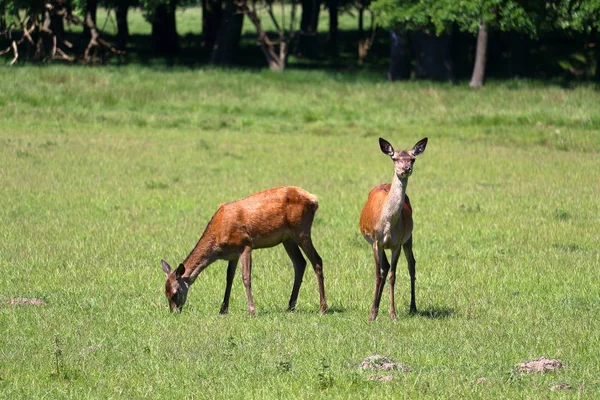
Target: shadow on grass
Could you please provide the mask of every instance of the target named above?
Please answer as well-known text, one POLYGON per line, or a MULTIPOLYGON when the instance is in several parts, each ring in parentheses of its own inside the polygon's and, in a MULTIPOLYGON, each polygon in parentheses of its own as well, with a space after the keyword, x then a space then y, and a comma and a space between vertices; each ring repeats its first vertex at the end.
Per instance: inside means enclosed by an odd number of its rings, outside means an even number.
POLYGON ((432 309, 420 310, 415 313, 411 313, 411 315, 431 319, 443 319, 452 317, 457 314, 456 310, 449 308, 430 308, 432 309))
POLYGON ((347 309, 340 307, 330 307, 324 314, 320 314, 318 309, 298 309, 291 311, 286 309, 278 308, 270 309, 256 310, 256 317, 264 316, 277 315, 314 315, 318 316, 323 315, 332 315, 345 313, 347 309))
POLYGON ((346 309, 338 306, 338 307, 329 307, 325 313, 327 315, 334 314, 338 314, 345 313, 346 311, 346 309))

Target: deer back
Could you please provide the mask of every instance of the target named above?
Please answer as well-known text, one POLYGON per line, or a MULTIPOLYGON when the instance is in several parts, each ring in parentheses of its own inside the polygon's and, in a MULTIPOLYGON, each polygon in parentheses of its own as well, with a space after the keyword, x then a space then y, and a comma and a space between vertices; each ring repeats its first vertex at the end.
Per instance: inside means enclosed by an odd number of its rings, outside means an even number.
POLYGON ((262 191, 234 202, 221 204, 207 227, 205 234, 212 236, 214 241, 217 246, 237 247, 250 245, 254 248, 271 247, 277 245, 287 238, 305 232, 309 234, 313 219, 318 206, 317 197, 300 188, 288 186, 274 188, 262 191))

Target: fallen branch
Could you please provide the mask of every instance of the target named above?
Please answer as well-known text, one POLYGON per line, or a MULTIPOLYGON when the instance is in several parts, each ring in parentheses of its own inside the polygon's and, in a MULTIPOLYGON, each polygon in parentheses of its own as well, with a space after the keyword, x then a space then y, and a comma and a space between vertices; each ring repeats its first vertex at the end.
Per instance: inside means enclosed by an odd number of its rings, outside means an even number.
POLYGON ((126 52, 117 48, 102 38, 99 30, 88 12, 83 20, 73 14, 68 2, 51 0, 47 0, 42 6, 36 7, 32 6, 21 13, 18 19, 0 32, 0 36, 6 37, 9 41, 10 45, 4 49, 0 49, 0 56, 13 52, 13 57, 10 62, 12 66, 19 58, 19 47, 24 44, 32 46, 35 50, 33 57, 33 61, 42 61, 50 59, 58 59, 73 62, 79 58, 87 62, 92 62, 94 50, 100 48, 107 48, 111 53, 119 55, 126 54, 126 52), (74 49, 73 44, 63 38, 63 21, 68 27, 72 24, 89 28, 90 38, 83 55, 78 57, 68 53, 68 49, 74 49), (20 25, 22 36, 17 40, 12 39, 12 28, 20 25))
POLYGON ((75 61, 75 59, 71 56, 67 55, 64 51, 59 48, 57 48, 56 51, 60 57, 53 57, 55 58, 62 59, 71 62, 75 61))

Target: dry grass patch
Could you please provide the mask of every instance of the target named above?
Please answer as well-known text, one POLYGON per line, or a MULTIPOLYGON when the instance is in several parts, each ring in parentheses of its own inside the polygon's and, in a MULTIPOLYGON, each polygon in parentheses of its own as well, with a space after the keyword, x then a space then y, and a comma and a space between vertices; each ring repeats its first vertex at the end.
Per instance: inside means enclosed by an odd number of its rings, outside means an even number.
POLYGON ((46 304, 46 302, 38 298, 14 298, 10 299, 7 299, 5 304, 18 306, 25 305, 30 305, 39 307, 47 305, 46 304))
POLYGON ((562 390, 569 391, 571 390, 571 386, 567 384, 563 383, 562 384, 558 384, 551 387, 551 390, 554 391, 558 391, 562 390))

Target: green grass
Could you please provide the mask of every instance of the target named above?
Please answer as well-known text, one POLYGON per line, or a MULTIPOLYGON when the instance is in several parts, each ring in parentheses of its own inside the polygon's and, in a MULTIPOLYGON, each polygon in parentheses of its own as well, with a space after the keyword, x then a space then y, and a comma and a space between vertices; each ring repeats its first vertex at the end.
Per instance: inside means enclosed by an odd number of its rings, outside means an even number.
POLYGON ((600 119, 597 112, 600 95, 591 85, 566 89, 526 81, 492 82, 476 92, 462 86, 421 82, 384 84, 377 75, 291 71, 287 73, 147 68, 21 67, 2 70, 0 86, 0 398, 484 398, 599 397, 600 385, 597 350, 600 346, 600 254, 598 250, 600 119), (176 265, 189 253, 218 205, 268 187, 287 184, 300 186, 319 196, 320 205, 313 231, 315 245, 323 258, 330 312, 319 317, 316 279, 308 268, 295 314, 285 312, 294 274, 283 248, 255 251, 253 278, 257 317, 249 317, 239 271, 236 277, 228 316, 217 315, 225 286, 225 262, 212 264, 191 288, 185 311, 179 315, 168 314, 160 258, 176 265), (387 319, 388 291, 384 296, 378 321, 366 323, 372 298, 373 270, 371 250, 358 231, 358 216, 371 186, 391 180, 393 164, 378 149, 377 138, 383 136, 398 148, 407 148, 426 135, 431 141, 419 159, 408 189, 414 208, 418 316, 408 316, 408 274, 402 257, 397 288, 399 321, 387 319), (410 372, 394 372, 391 382, 373 382, 359 368, 361 360, 377 352, 408 365, 410 372), (515 364, 542 356, 566 361, 566 370, 542 375, 518 375, 515 364), (4 301, 18 297, 41 298, 47 306, 9 306, 4 301), (570 384, 571 392, 550 392, 551 385, 570 384))

